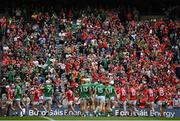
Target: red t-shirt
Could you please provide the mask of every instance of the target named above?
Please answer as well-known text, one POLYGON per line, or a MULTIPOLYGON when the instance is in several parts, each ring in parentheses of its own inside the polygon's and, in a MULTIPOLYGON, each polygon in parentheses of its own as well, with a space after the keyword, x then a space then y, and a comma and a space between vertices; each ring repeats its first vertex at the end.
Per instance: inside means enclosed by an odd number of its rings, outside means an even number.
POLYGON ((55 86, 60 86, 61 82, 61 80, 58 80, 58 79, 54 81, 55 86))
POLYGON ((66 71, 69 72, 71 67, 71 64, 70 63, 66 63, 66 71))
POLYGON ((87 39, 87 35, 84 33, 82 33, 82 37, 81 35, 82 40, 86 40, 87 39))
POLYGON ((73 81, 70 83, 70 85, 73 91, 75 91, 75 90, 77 83, 73 81))
POLYGON ((7 65, 10 64, 11 60, 7 59, 5 59, 2 61, 3 65, 7 65))
POLYGON ((92 79, 97 80, 98 80, 99 77, 97 73, 95 72, 93 72, 91 73, 92 79))

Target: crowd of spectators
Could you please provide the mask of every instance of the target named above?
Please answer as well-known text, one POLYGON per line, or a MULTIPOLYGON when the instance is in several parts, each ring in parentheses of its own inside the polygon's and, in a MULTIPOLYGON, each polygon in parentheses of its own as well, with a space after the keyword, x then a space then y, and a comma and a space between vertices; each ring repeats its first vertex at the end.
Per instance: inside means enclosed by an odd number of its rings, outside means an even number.
POLYGON ((168 94, 168 98, 171 102, 175 98, 180 98, 180 82, 175 73, 175 69, 180 62, 180 22, 165 19, 141 20, 139 18, 139 13, 136 9, 127 11, 126 21, 122 21, 119 16, 119 9, 112 9, 108 10, 100 9, 93 9, 88 7, 86 10, 79 10, 73 11, 70 9, 62 9, 58 12, 34 12, 31 17, 31 21, 26 21, 22 15, 22 11, 18 9, 15 11, 16 15, 8 17, 4 16, 0 18, 0 23, 6 34, 6 38, 3 41, 3 55, 2 76, 1 83, 4 85, 13 85, 19 80, 24 92, 22 93, 26 94, 36 85, 42 85, 47 79, 51 79, 56 87, 60 87, 62 94, 64 91, 64 85, 68 85, 75 89, 85 77, 89 77, 94 81, 114 81, 115 86, 119 83, 123 83, 136 85, 137 89, 141 90, 141 87, 145 85, 151 86, 156 89, 163 85, 167 90, 168 94))

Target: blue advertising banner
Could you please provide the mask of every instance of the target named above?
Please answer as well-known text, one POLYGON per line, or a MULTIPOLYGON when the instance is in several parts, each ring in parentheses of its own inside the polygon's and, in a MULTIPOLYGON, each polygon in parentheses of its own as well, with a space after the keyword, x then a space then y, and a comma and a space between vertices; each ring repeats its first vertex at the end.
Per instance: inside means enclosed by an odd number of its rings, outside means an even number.
MULTIPOLYGON (((139 116, 160 116, 160 112, 159 109, 155 109, 154 113, 152 110, 150 110, 145 108, 143 109, 138 109, 137 113, 138 113, 139 116)), ((174 117, 180 117, 180 108, 176 108, 178 109, 165 109, 164 112, 164 116, 167 117, 173 118, 174 117)), ((129 111, 123 112, 125 111, 120 111, 116 109, 115 108, 114 115, 116 116, 120 116, 131 115, 129 111)))
MULTIPOLYGON (((53 107, 49 115, 52 116, 77 116, 81 115, 81 112, 79 107, 77 107, 75 108, 75 112, 71 111, 70 112, 67 108, 61 107, 62 108, 53 107)), ((159 108, 156 108, 154 112, 153 111, 146 108, 142 109, 137 109, 137 112, 139 116, 160 116, 160 113, 159 108)), ((164 116, 167 117, 173 118, 175 117, 179 117, 180 119, 180 108, 175 108, 171 109, 165 109, 164 112, 164 116)), ((44 116, 46 115, 46 111, 45 111, 41 108, 39 108, 39 112, 35 112, 32 108, 31 106, 29 109, 26 109, 26 115, 29 116, 36 116, 41 115, 39 116, 44 116)), ((115 116, 119 116, 132 115, 132 113, 131 115, 128 109, 126 112, 125 112, 120 109, 116 108, 115 108, 113 112, 114 117, 115 116)), ((10 110, 10 115, 14 115, 13 113, 15 112, 11 111, 10 110)), ((20 111, 19 112, 20 114, 20 111)))

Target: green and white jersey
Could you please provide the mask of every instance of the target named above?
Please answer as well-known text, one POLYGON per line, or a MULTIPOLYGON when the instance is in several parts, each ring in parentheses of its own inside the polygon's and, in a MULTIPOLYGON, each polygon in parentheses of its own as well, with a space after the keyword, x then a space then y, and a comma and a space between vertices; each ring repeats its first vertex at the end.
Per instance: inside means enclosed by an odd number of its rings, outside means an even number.
POLYGON ((97 84, 93 83, 90 83, 91 90, 89 91, 95 91, 96 87, 97 84))
POLYGON ((80 85, 78 89, 78 91, 80 94, 80 98, 89 98, 90 96, 91 84, 90 83, 87 83, 80 85))
POLYGON ((116 96, 115 95, 115 90, 114 86, 109 85, 105 87, 106 93, 106 97, 108 98, 116 96))
POLYGON ((50 84, 45 84, 43 87, 44 98, 45 97, 51 97, 53 93, 53 86, 50 84))
POLYGON ((18 85, 16 85, 15 90, 15 99, 21 99, 22 93, 22 88, 18 85))
POLYGON ((96 84, 96 88, 95 86, 97 96, 105 96, 105 85, 104 85, 100 83, 96 84))

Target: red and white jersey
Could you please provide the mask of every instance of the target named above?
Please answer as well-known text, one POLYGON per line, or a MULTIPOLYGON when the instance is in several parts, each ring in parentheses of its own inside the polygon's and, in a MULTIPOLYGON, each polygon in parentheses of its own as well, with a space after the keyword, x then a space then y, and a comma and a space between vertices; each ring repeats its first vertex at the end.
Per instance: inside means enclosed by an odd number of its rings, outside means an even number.
POLYGON ((37 89, 33 91, 34 96, 33 99, 34 102, 38 102, 39 100, 40 94, 39 89, 37 89))
POLYGON ((126 102, 126 92, 125 88, 120 88, 118 92, 119 95, 120 93, 120 97, 119 100, 124 102, 125 100, 126 102))
POLYGON ((130 100, 137 100, 137 92, 136 91, 133 87, 129 89, 129 92, 130 100))
POLYGON ((69 101, 74 101, 74 95, 72 90, 67 90, 66 92, 66 96, 69 103, 69 101))
POLYGON ((148 101, 150 102, 154 102, 155 98, 154 91, 152 89, 148 89, 148 101))
POLYGON ((7 91, 7 100, 13 100, 14 97, 14 93, 12 89, 10 88, 8 88, 7 91))
POLYGON ((165 95, 166 97, 165 89, 161 87, 158 89, 158 101, 165 101, 165 95))

